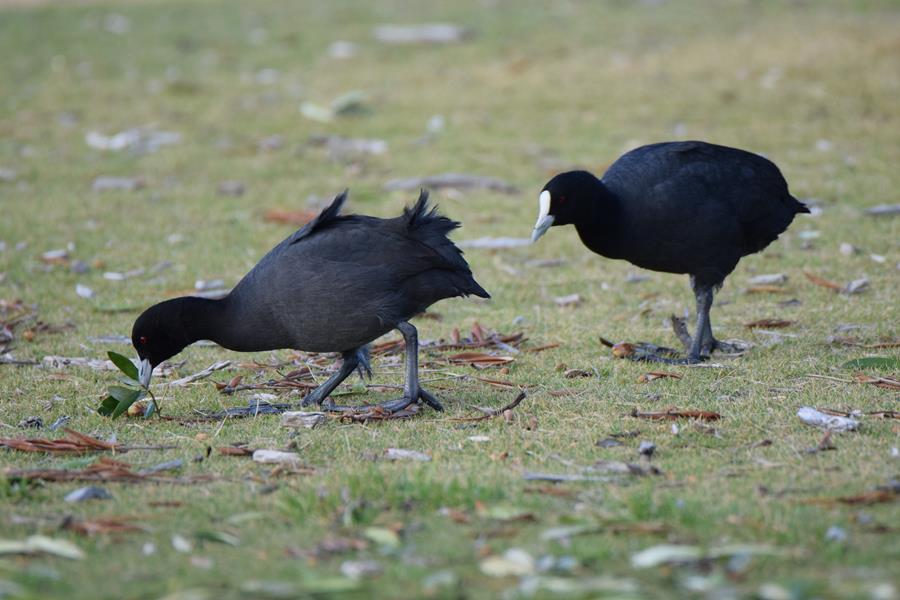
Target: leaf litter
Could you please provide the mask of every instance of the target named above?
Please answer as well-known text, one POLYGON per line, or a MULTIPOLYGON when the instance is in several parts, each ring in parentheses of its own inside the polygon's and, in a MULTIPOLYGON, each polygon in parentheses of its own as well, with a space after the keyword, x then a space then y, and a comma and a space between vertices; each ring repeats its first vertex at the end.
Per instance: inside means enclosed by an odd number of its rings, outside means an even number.
POLYGON ((43 438, 0 438, 0 445, 12 449, 27 452, 42 452, 66 454, 83 454, 101 451, 122 451, 122 446, 116 443, 106 442, 65 427, 66 436, 61 439, 51 440, 43 438))
POLYGON ((721 419, 722 415, 717 412, 700 410, 684 410, 674 407, 661 411, 641 412, 636 408, 631 411, 630 416, 643 419, 658 420, 693 419, 699 420, 712 421, 721 419))
POLYGON ((840 284, 821 277, 809 271, 804 271, 804 274, 809 281, 818 286, 833 290, 837 293, 841 293, 849 295, 859 293, 865 290, 869 287, 869 280, 864 277, 856 279, 845 285, 840 284))
POLYGON ((162 474, 158 471, 146 470, 135 471, 133 465, 107 457, 101 457, 93 463, 81 469, 5 469, 2 474, 10 481, 78 482, 111 482, 134 483, 150 482, 157 483, 188 484, 214 481, 216 477, 206 474, 191 476, 174 477, 162 474))

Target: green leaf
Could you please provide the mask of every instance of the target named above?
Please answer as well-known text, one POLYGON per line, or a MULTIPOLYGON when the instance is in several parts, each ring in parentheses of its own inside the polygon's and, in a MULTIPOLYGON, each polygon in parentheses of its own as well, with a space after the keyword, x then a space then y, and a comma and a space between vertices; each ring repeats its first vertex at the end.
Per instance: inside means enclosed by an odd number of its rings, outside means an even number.
POLYGON ((144 418, 150 418, 153 414, 157 412, 158 409, 155 400, 151 399, 148 404, 146 409, 144 413, 144 418))
POLYGON ((113 411, 110 416, 114 419, 126 412, 130 406, 143 397, 144 393, 142 390, 135 390, 116 386, 109 388, 110 395, 118 400, 118 404, 113 411))
POLYGON ((110 416, 118 405, 119 401, 115 398, 109 394, 102 402, 97 411, 100 415, 105 416, 110 416))
POLYGON ((142 387, 139 381, 136 380, 129 377, 119 376, 118 381, 124 385, 138 388, 142 387))
POLYGON ((138 369, 130 359, 113 351, 109 351, 108 354, 109 359, 127 376, 135 381, 139 381, 139 376, 138 369))
POLYGON ((900 368, 900 357, 866 357, 851 360, 844 363, 841 368, 848 369, 895 369, 900 368))
POLYGON ((378 527, 369 527, 364 531, 364 535, 366 538, 379 545, 393 548, 400 545, 400 539, 397 533, 390 529, 378 527))
POLYGON ((199 531, 195 533, 195 538, 206 541, 220 543, 236 547, 240 543, 239 538, 229 533, 220 531, 199 531))

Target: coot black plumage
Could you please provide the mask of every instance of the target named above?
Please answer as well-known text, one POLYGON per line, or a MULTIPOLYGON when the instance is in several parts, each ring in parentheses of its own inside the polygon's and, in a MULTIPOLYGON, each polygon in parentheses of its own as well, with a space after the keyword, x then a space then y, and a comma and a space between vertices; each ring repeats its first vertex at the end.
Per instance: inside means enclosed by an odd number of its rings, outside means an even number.
POLYGON ((586 171, 573 171, 557 175, 545 185, 540 195, 540 213, 531 238, 535 241, 551 226, 574 224, 580 238, 589 249, 608 258, 624 259, 640 267, 656 271, 689 274, 697 305, 697 329, 689 349, 687 362, 695 362, 715 349, 726 347, 713 337, 709 317, 714 291, 734 269, 741 257, 760 251, 777 238, 789 225, 796 214, 809 212, 808 208, 789 193, 787 184, 777 166, 762 156, 743 150, 697 141, 659 143, 640 147, 625 154, 612 164, 601 180, 586 171))
MULTIPOLYGON (((141 360, 141 380, 148 385, 153 368, 197 340, 208 339, 236 352, 282 349, 342 353, 343 362, 339 370, 304 399, 304 404, 321 403, 354 369, 369 371, 367 343, 396 328, 406 341, 406 379, 403 398, 381 405, 393 412, 421 399, 439 411, 442 407, 430 393, 419 387, 417 365, 417 331, 407 320, 441 299, 472 294, 486 299, 490 295, 475 281, 461 251, 445 236, 460 225, 428 207, 428 194, 424 189, 415 205, 396 218, 386 219, 360 215, 339 215, 348 192, 341 193, 315 219, 278 244, 255 265, 225 298, 215 300, 185 296, 156 304, 145 311, 135 322, 131 338, 141 360)), ((327 408, 342 409, 329 401, 327 408)))

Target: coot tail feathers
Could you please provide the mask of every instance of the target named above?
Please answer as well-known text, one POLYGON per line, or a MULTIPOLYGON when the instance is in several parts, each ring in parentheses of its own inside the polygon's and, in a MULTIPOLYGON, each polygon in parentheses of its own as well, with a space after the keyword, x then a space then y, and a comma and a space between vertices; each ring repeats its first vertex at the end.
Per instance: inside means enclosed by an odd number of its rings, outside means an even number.
POLYGON ((438 213, 436 205, 429 207, 428 203, 429 193, 426 189, 421 189, 419 198, 413 206, 404 208, 403 216, 407 229, 411 232, 415 230, 422 230, 439 235, 445 235, 451 231, 459 227, 460 223, 452 220, 438 213))
MULTIPOLYGON (((428 200, 429 192, 423 189, 416 203, 411 207, 405 208, 402 217, 409 234, 438 255, 434 265, 439 271, 432 274, 434 282, 424 287, 442 288, 451 284, 457 291, 454 295, 468 296, 473 295, 484 298, 490 298, 490 294, 476 282, 468 265, 462 256, 462 251, 445 236, 461 224, 438 213, 436 205, 429 207, 428 200)), ((430 277, 426 272, 423 276, 430 277)))
POLYGON ((811 211, 807 205, 791 195, 790 199, 794 202, 794 206, 796 213, 811 213, 811 211))
POLYGON ((324 209, 311 221, 305 225, 294 234, 291 239, 290 244, 294 244, 311 234, 315 231, 323 229, 337 220, 341 209, 347 198, 349 191, 350 190, 346 189, 337 195, 330 205, 324 209))

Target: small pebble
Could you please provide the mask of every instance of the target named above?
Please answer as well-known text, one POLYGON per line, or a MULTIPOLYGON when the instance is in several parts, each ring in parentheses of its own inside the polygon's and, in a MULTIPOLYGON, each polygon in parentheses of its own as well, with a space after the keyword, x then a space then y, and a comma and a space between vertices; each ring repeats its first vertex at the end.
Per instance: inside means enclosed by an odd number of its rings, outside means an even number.
POLYGON ((181 553, 187 553, 192 552, 193 546, 189 540, 178 534, 172 536, 171 541, 173 548, 177 551, 181 553))
POLYGON ((38 416, 29 416, 22 420, 18 423, 18 427, 25 429, 29 428, 38 429, 42 428, 44 424, 42 418, 38 416))
POLYGON ((638 450, 640 455, 645 456, 649 458, 653 455, 656 449, 655 443, 648 441, 641 441, 638 450))
POLYGON ((64 501, 71 503, 76 503, 94 499, 101 500, 112 499, 112 495, 105 489, 97 486, 88 486, 86 487, 80 488, 71 492, 64 497, 64 501))
POLYGON ((380 574, 383 570, 381 564, 376 561, 370 560, 352 560, 341 563, 341 572, 347 577, 354 579, 360 579, 364 577, 370 577, 380 574))
POLYGON ((826 541, 838 542, 842 542, 846 541, 847 537, 847 533, 845 529, 836 525, 832 525, 826 532, 825 537, 826 541))

